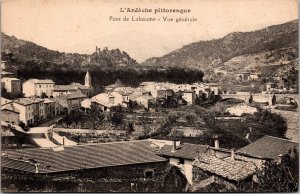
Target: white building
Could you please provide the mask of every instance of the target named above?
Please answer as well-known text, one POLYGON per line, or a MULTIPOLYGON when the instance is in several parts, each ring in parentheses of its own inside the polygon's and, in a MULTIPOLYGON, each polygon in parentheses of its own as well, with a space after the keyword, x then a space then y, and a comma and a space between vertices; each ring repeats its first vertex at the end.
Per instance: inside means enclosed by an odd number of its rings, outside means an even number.
POLYGON ((49 97, 52 96, 55 83, 52 80, 48 79, 41 80, 37 79, 29 79, 23 83, 23 92, 25 96, 26 97, 37 96, 41 97, 43 93, 47 96, 49 97))
MULTIPOLYGON (((166 141, 164 145, 157 154, 161 156, 165 157, 169 159, 169 163, 178 167, 185 176, 186 177, 189 184, 193 184, 193 162, 198 153, 202 153, 207 151, 207 146, 205 145, 191 144, 187 143, 183 143, 176 141, 177 142, 174 141, 172 145, 170 145, 170 141, 166 141)), ((162 142, 152 142, 158 145, 165 140, 159 140, 162 142)))
POLYGON ((140 105, 144 106, 145 108, 149 108, 149 106, 151 103, 155 103, 155 98, 151 96, 141 96, 135 99, 135 101, 140 105))
POLYGON ((19 113, 19 120, 25 123, 25 125, 27 125, 35 123, 34 117, 35 119, 35 113, 36 103, 34 100, 27 98, 20 98, 18 99, 13 101, 13 106, 19 113))
POLYGON ((195 91, 191 90, 187 90, 183 92, 183 94, 182 98, 186 101, 188 105, 192 105, 196 103, 195 102, 196 96, 195 91))

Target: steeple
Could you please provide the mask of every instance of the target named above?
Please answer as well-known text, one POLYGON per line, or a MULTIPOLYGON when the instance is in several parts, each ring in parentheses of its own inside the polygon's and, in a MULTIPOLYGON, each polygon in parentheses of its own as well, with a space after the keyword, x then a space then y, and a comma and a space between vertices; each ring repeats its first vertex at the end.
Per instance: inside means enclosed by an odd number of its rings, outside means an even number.
POLYGON ((87 86, 89 88, 93 87, 92 86, 91 81, 91 77, 89 72, 88 70, 85 76, 85 86, 87 86))

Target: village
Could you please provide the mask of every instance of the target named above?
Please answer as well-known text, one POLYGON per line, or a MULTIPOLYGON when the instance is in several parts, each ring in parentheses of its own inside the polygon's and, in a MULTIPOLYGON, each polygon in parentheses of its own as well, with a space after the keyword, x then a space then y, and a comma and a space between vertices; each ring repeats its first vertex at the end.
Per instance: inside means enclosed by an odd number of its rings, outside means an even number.
MULTIPOLYGON (((220 84, 199 82, 191 84, 177 84, 166 82, 143 82, 137 87, 129 87, 116 80, 115 84, 105 86, 103 93, 96 93, 92 80, 92 73, 88 71, 82 79, 84 84, 76 83, 58 85, 50 79, 29 79, 22 82, 13 73, 6 71, 7 62, 1 61, 1 83, 2 93, 8 98, 1 97, 2 171, 2 187, 10 191, 32 191, 47 190, 51 191, 106 192, 110 191, 129 192, 153 192, 157 191, 178 192, 259 191, 262 171, 267 167, 275 164, 279 166, 287 161, 298 161, 298 132, 287 138, 290 129, 285 120, 275 111, 296 112, 298 105, 297 88, 286 88, 273 82, 267 82, 261 92, 257 93, 224 89, 220 84), (267 125, 264 119, 269 119, 267 125), (37 181, 39 186, 35 186, 37 181)), ((260 79, 258 74, 242 72, 234 76, 241 83, 260 79)))

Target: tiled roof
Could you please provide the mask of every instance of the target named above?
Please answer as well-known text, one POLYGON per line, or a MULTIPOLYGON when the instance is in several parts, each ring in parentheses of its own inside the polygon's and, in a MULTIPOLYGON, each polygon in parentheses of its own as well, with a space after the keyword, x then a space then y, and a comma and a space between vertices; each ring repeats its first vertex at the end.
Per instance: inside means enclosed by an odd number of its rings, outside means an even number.
POLYGON ((194 144, 184 143, 179 146, 178 145, 175 152, 172 152, 172 147, 174 146, 168 145, 163 146, 159 152, 156 154, 163 156, 172 157, 189 159, 193 160, 197 156, 197 152, 201 153, 206 152, 207 148, 207 146, 205 145, 200 145, 194 144))
POLYGON ((287 154, 289 150, 293 150, 294 146, 298 151, 298 143, 288 140, 280 138, 269 136, 265 136, 248 145, 238 150, 237 151, 237 152, 257 157, 262 158, 277 159, 279 155, 283 154, 287 154))
POLYGON ((1 113, 5 111, 14 112, 12 113, 21 114, 12 107, 4 107, 6 108, 1 108, 1 113))
POLYGON ((39 173, 46 173, 67 171, 96 168, 144 163, 161 162, 167 159, 160 157, 155 154, 151 147, 151 142, 147 140, 141 140, 143 141, 119 142, 93 144, 83 145, 64 147, 64 150, 58 151, 53 151, 53 149, 27 149, 3 151, 4 154, 1 158, 1 166, 6 168, 17 169, 33 173, 36 173, 35 162, 37 163, 39 173))
POLYGON ((13 101, 12 100, 1 97, 1 105, 4 105, 9 103, 13 101))
POLYGON ((1 75, 14 75, 14 73, 9 72, 5 71, 1 71, 1 75))
POLYGON ((136 98, 136 100, 143 99, 147 100, 151 100, 156 99, 152 96, 138 96, 140 97, 136 98))
POLYGON ((27 80, 27 81, 38 84, 54 84, 54 82, 52 80, 48 79, 31 79, 27 80))
POLYGON ((236 160, 231 160, 230 158, 220 159, 215 156, 211 155, 208 153, 199 153, 199 154, 193 162, 193 165, 198 167, 203 170, 228 179, 233 180, 238 182, 243 180, 254 174, 256 171, 256 167, 253 163, 235 159, 236 160))
POLYGON ((53 91, 76 91, 77 89, 84 90, 88 90, 89 88, 85 86, 80 84, 74 83, 75 84, 67 85, 55 85, 53 91))
POLYGON ((15 78, 7 77, 3 77, 5 78, 1 78, 1 81, 7 81, 5 80, 16 81, 21 81, 19 79, 15 78))
POLYGON ((66 96, 59 96, 55 98, 55 101, 61 106, 65 108, 68 108, 69 107, 68 104, 66 96))
POLYGON ((19 98, 13 101, 14 102, 18 104, 24 105, 25 106, 30 105, 36 103, 36 101, 32 99, 28 98, 19 98))
POLYGON ((86 96, 80 92, 75 92, 67 95, 67 99, 71 99, 82 98, 86 98, 86 96))

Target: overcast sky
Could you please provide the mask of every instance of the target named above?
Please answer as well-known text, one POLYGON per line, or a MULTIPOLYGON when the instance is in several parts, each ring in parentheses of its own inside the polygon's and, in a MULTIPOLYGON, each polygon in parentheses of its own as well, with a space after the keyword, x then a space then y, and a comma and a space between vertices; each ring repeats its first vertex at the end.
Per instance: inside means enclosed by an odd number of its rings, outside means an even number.
POLYGON ((8 35, 13 35, 21 39, 28 40, 50 49, 67 52, 90 53, 94 52, 96 46, 101 47, 118 48, 127 52, 128 54, 139 62, 141 62, 148 58, 161 56, 184 45, 201 40, 207 40, 220 38, 233 31, 252 31, 276 24, 284 23, 298 18, 298 0, 179 0, 122 0, 118 1, 102 0, 2 0, 2 31, 8 35), (187 14, 181 14, 167 13, 163 14, 143 13, 120 13, 120 8, 173 8, 191 9, 191 13, 187 14), (119 17, 123 18, 125 15, 129 17, 133 16, 162 18, 160 21, 152 22, 115 22, 109 21, 109 16, 119 17), (167 16, 175 18, 180 17, 193 17, 197 18, 197 22, 184 22, 186 23, 166 22, 161 21, 163 16, 167 16))

